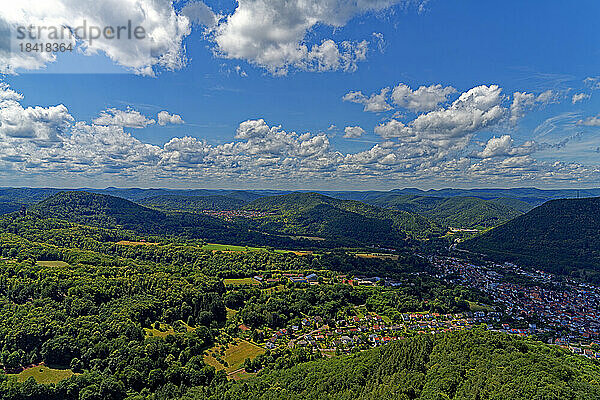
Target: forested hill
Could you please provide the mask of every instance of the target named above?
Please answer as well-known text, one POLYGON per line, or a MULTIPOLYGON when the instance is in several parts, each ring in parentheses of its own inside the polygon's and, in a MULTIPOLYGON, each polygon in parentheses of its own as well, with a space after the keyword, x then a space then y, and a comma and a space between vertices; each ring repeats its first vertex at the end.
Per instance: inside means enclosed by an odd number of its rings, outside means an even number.
POLYGON ((173 235, 194 238, 213 239, 226 236, 235 237, 239 232, 232 230, 222 221, 208 216, 183 213, 171 214, 147 208, 124 199, 116 197, 79 191, 59 193, 29 208, 29 213, 45 218, 54 218, 87 225, 108 228, 119 227, 140 233, 156 235, 173 235))
POLYGON ((230 210, 237 209, 245 205, 246 201, 233 197, 221 195, 195 196, 173 195, 162 195, 143 199, 137 202, 142 205, 168 211, 176 211, 199 212, 203 210, 230 210))
POLYGON ((259 200, 246 206, 253 210, 260 203, 265 216, 251 219, 239 218, 234 221, 227 221, 198 213, 174 212, 148 208, 119 197, 79 191, 59 193, 29 208, 29 213, 44 218, 54 218, 91 226, 110 228, 118 227, 148 235, 170 235, 230 244, 273 246, 288 248, 314 246, 320 247, 357 246, 382 244, 401 247, 406 244, 407 234, 422 237, 432 233, 441 234, 436 226, 424 218, 417 215, 389 210, 383 210, 359 202, 335 200, 324 196, 308 194, 283 196, 259 200), (285 204, 280 204, 282 212, 275 213, 276 203, 283 197, 285 204), (325 240, 311 240, 314 235, 325 240), (309 236, 312 238, 299 238, 294 236, 309 236))
POLYGON ((404 195, 390 194, 369 201, 370 204, 380 207, 416 213, 424 216, 441 225, 464 228, 492 227, 521 215, 523 210, 529 210, 533 208, 527 203, 512 199, 502 199, 486 200, 474 197, 452 197, 448 198, 412 195, 404 195))
POLYGON ((359 354, 319 360, 298 365, 292 368, 270 371, 242 383, 226 383, 215 389, 193 389, 184 399, 235 400, 279 400, 330 399, 343 400, 366 399, 432 400, 443 399, 509 399, 513 400, 548 399, 600 399, 600 368, 597 363, 568 353, 562 349, 526 339, 479 330, 442 335, 424 335, 397 342, 359 354))
POLYGON ((323 237, 342 237, 370 244, 398 245, 408 237, 417 238, 424 238, 441 234, 443 230, 431 221, 417 214, 380 208, 357 201, 336 199, 315 193, 294 193, 286 195, 265 197, 254 201, 245 206, 245 210, 259 211, 266 214, 257 220, 261 230, 282 232, 287 234, 323 237))
POLYGON ((50 217, 90 225, 111 227, 119 225, 135 225, 149 222, 153 220, 158 222, 166 218, 165 214, 158 211, 149 209, 124 199, 107 195, 103 195, 79 191, 72 191, 68 192, 61 192, 31 207, 28 210, 45 218, 50 217))
POLYGON ((594 280, 600 279, 600 198, 588 198, 586 199, 566 199, 550 201, 517 218, 463 243, 459 247, 475 252, 486 254, 500 261, 509 261, 525 265, 535 266, 558 274, 568 274, 590 270, 599 274, 594 280))

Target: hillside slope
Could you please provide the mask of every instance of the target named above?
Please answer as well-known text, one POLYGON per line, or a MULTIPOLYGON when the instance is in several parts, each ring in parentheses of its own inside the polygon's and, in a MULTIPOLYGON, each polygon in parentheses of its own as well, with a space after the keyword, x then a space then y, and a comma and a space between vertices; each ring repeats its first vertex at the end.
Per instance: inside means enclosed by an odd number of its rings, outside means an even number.
POLYGON ((143 199, 137 202, 137 203, 147 207, 151 207, 167 211, 176 211, 199 212, 203 210, 230 210, 237 209, 245 205, 247 201, 232 197, 219 195, 199 196, 171 195, 162 195, 143 199))
POLYGON ((0 215, 11 213, 20 210, 23 205, 18 203, 12 202, 0 202, 0 215))
POLYGON ((54 218, 92 226, 105 227, 118 227, 146 234, 162 234, 184 236, 195 238, 209 238, 224 234, 228 227, 222 221, 207 216, 182 213, 176 214, 171 214, 147 208, 124 199, 116 197, 79 191, 72 192, 61 192, 31 207, 28 211, 44 218, 54 218))
POLYGON ((600 272, 600 198, 588 198, 586 199, 567 199, 550 201, 517 218, 463 243, 458 247, 475 252, 487 254, 501 261, 510 261, 526 265, 536 266, 555 273, 568 274, 585 269, 600 272))
POLYGON ((257 219, 258 226, 261 230, 296 235, 342 238, 352 241, 370 244, 398 245, 402 243, 408 238, 424 238, 441 234, 442 230, 432 222, 419 215, 401 211, 387 210, 356 201, 346 200, 340 200, 314 193, 294 193, 286 195, 265 197, 245 205, 244 209, 258 211, 268 214, 263 217, 257 219))
POLYGON ((600 368, 597 363, 569 353, 562 349, 530 340, 498 333, 476 330, 450 334, 417 336, 358 354, 314 361, 300 364, 289 369, 266 371, 255 378, 244 382, 225 384, 210 393, 202 389, 187 395, 184 399, 273 400, 335 399, 340 400, 369 399, 431 400, 444 399, 509 399, 513 400, 548 399, 600 399, 600 368))

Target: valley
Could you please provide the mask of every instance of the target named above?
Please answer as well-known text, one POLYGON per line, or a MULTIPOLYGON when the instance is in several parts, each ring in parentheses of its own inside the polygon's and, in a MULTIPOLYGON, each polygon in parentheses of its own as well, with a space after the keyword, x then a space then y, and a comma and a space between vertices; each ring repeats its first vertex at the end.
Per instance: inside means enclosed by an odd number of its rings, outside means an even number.
MULTIPOLYGON (((247 388, 284 382, 303 369, 307 375, 301 386, 317 376, 311 371, 332 368, 349 356, 356 369, 372 357, 389 357, 417 351, 427 356, 401 369, 407 377, 417 372, 423 376, 408 398, 427 398, 428 392, 456 394, 456 390, 470 391, 465 380, 453 389, 435 386, 440 379, 453 379, 449 370, 436 370, 432 361, 439 346, 450 346, 459 358, 464 356, 455 344, 466 340, 471 348, 485 342, 488 350, 501 343, 539 353, 538 361, 552 364, 552 356, 574 361, 585 376, 596 376, 600 327, 596 319, 600 305, 600 288, 595 286, 594 257, 569 270, 546 267, 541 256, 536 266, 496 260, 497 253, 482 254, 469 247, 508 229, 512 221, 501 223, 495 228, 461 228, 429 219, 412 209, 384 208, 356 200, 342 200, 315 193, 278 194, 251 199, 250 193, 224 207, 223 198, 169 195, 134 201, 115 196, 81 191, 56 192, 41 201, 0 217, 0 314, 4 323, 0 327, 0 360, 6 373, 0 386, 17 394, 33 388, 48 397, 81 398, 88 393, 101 393, 102 398, 129 399, 134 393, 187 398, 218 398, 224 390, 234 400, 243 381, 247 388)), ((540 217, 546 205, 527 211, 513 211, 514 222, 535 215, 535 221, 562 221, 553 207, 546 220, 540 217)), ((469 213, 487 203, 460 197, 449 203, 469 213)), ((432 203, 436 210, 448 200, 392 197, 397 204, 432 203)), ((387 388, 347 384, 371 397, 387 388)), ((587 378, 583 378, 568 393, 597 389, 587 378)), ((597 207, 594 198, 573 207, 597 207)), ((559 211, 570 213, 571 208, 562 204, 559 211)), ((498 369, 493 379, 504 379, 498 369)))

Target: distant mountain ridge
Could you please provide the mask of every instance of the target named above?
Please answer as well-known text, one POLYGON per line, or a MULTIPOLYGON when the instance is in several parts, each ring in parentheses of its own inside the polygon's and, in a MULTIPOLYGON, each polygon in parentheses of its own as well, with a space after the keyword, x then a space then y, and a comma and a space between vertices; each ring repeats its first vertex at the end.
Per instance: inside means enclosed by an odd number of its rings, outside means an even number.
POLYGON ((382 196, 386 196, 391 194, 402 195, 410 195, 447 198, 452 197, 476 197, 486 200, 490 200, 502 198, 508 198, 522 201, 536 206, 553 199, 568 198, 583 198, 596 197, 600 196, 600 188, 586 189, 542 189, 532 188, 486 189, 451 189, 453 188, 423 190, 415 188, 406 188, 402 189, 395 189, 388 191, 324 191, 320 193, 333 197, 343 199, 348 199, 369 202, 374 200, 382 196))
MULTIPOLYGON (((475 197, 487 200, 506 198, 518 200, 534 205, 539 205, 546 201, 559 198, 596 197, 600 196, 600 189, 571 189, 545 190, 533 188, 489 189, 440 189, 422 190, 414 188, 406 188, 387 191, 297 191, 304 193, 314 192, 342 200, 355 200, 369 203, 381 197, 392 195, 411 195, 433 197, 475 197)), ((46 188, 0 188, 0 204, 13 203, 29 205, 34 204, 62 191, 85 191, 100 194, 106 194, 136 202, 151 197, 166 195, 197 196, 226 196, 249 202, 262 197, 288 194, 294 192, 290 190, 237 190, 215 189, 151 189, 129 188, 111 188, 101 189, 80 188, 76 189, 46 188)))
POLYGON ((600 197, 581 199, 565 199, 549 201, 529 212, 459 245, 462 249, 485 254, 500 261, 508 261, 540 268, 559 274, 596 274, 595 280, 600 281, 600 197))

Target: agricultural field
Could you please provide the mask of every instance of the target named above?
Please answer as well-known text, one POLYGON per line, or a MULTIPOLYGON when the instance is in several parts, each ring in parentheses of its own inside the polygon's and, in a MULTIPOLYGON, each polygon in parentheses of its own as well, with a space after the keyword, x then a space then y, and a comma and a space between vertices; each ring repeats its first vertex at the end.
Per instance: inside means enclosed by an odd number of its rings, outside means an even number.
POLYGON ((226 253, 244 252, 259 251, 272 251, 276 253, 295 253, 312 254, 312 252, 299 252, 287 250, 275 249, 270 250, 264 247, 258 247, 244 246, 221 244, 209 243, 201 247, 203 250, 207 250, 215 252, 220 251, 226 253))
POLYGON ((132 246, 142 246, 140 245, 147 246, 154 246, 158 245, 158 243, 144 242, 128 241, 124 240, 116 243, 117 245, 132 246))
POLYGON ((228 374, 236 371, 240 369, 246 358, 254 359, 259 355, 264 353, 265 349, 259 346, 244 340, 242 340, 236 343, 230 343, 223 353, 223 346, 218 345, 208 350, 208 355, 204 356, 204 361, 208 364, 213 366, 218 370, 225 370, 228 374), (222 361, 226 362, 225 366, 222 361))
POLYGON ((258 251, 265 251, 265 248, 253 247, 243 246, 229 245, 209 243, 201 248, 205 250, 210 250, 214 252, 218 251, 227 252, 237 252, 258 251))
POLYGON ((249 278, 240 278, 224 279, 224 285, 229 286, 254 285, 258 285, 260 283, 253 278, 247 277, 249 278))
POLYGON ((40 366, 29 368, 16 375, 18 382, 23 382, 32 377, 39 383, 44 384, 55 384, 63 380, 70 378, 74 373, 69 369, 58 369, 50 368, 41 364, 40 366))
POLYGON ((36 264, 40 266, 49 267, 69 267, 69 264, 63 261, 37 261, 36 264))
POLYGON ((362 258, 373 259, 392 260, 396 261, 400 258, 399 257, 398 255, 389 254, 369 253, 358 253, 357 252, 356 257, 362 258))

